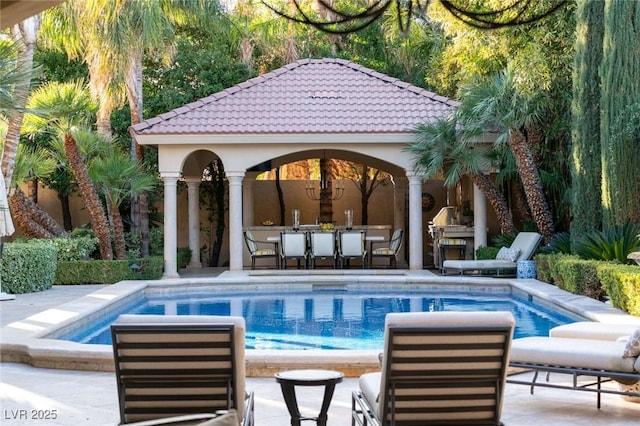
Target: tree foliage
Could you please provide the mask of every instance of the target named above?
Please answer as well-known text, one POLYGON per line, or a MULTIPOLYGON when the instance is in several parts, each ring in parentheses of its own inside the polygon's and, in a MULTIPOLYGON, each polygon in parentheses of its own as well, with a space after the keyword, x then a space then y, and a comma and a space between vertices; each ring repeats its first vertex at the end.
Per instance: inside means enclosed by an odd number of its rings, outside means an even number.
POLYGON ((573 220, 571 232, 573 245, 585 234, 600 229, 602 221, 601 185, 600 126, 600 80, 598 71, 602 58, 602 45, 604 30, 604 23, 602 18, 604 11, 604 3, 600 0, 579 0, 576 12, 577 29, 573 73, 573 94, 571 110, 572 116, 571 176, 573 189, 571 203, 573 220))
POLYGON ((600 129, 601 133, 602 183, 603 228, 622 225, 629 221, 640 223, 640 180, 638 176, 638 158, 640 158, 640 125, 638 125, 638 111, 640 111, 640 1, 624 1, 606 0, 605 5, 605 16, 602 65, 600 69, 601 81, 601 118, 600 129))

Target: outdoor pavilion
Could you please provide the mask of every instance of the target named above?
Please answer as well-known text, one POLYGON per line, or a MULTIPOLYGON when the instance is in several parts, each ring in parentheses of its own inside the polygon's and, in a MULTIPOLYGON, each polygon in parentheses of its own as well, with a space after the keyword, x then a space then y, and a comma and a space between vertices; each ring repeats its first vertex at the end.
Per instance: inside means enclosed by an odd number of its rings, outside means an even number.
MULTIPOLYGON (((409 252, 409 270, 423 269, 422 175, 414 170, 414 159, 405 147, 415 139, 414 130, 418 124, 446 117, 456 108, 457 102, 346 60, 325 58, 301 60, 130 127, 131 134, 139 144, 157 147, 159 172, 164 184, 164 278, 177 277, 177 181, 183 177, 188 187, 189 246, 195 259, 199 259, 199 188, 204 168, 216 157, 222 161, 229 187, 229 266, 231 271, 243 270, 243 222, 252 224, 250 190, 256 166, 268 163, 272 167, 307 158, 318 158, 321 152, 327 152, 331 157, 360 162, 364 159, 372 166, 392 174, 396 181, 394 200, 402 200, 408 189, 408 230, 404 223, 404 215, 394 215, 394 227, 405 227, 409 252)), ((482 193, 474 186, 475 241, 486 246, 486 201, 482 193)))

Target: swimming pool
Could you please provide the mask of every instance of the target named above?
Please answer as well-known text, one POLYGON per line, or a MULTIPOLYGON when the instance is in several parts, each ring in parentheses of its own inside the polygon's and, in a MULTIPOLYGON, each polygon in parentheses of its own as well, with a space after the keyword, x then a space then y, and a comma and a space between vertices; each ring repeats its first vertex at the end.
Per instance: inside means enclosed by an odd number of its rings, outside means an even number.
POLYGON ((378 290, 330 290, 238 292, 200 293, 177 295, 149 294, 142 298, 127 304, 106 316, 58 338, 88 344, 111 344, 109 326, 122 313, 148 314, 203 315, 235 315, 244 317, 247 324, 246 341, 247 349, 302 350, 308 349, 341 350, 353 349, 382 350, 385 314, 392 312, 438 311, 510 311, 516 319, 515 337, 548 335, 549 329, 579 319, 510 294, 479 292, 461 292, 434 290, 378 290))

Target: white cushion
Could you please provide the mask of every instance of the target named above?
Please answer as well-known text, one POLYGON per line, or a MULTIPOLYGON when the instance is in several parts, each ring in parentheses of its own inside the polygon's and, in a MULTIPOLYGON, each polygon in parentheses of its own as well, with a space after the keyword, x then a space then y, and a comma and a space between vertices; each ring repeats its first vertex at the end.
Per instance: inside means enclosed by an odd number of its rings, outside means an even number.
POLYGON ((552 328, 549 332, 549 337, 578 338, 615 341, 622 337, 631 335, 640 325, 640 324, 614 324, 585 321, 566 324, 552 328))
POLYGON ((363 396, 372 408, 373 412, 378 413, 379 407, 379 394, 381 386, 381 372, 376 372, 372 373, 367 373, 360 376, 359 381, 359 387, 361 391, 363 396))
POLYGON ((445 260, 443 263, 443 268, 448 269, 480 270, 501 269, 517 269, 517 263, 506 260, 493 260, 445 260))
POLYGON ((604 370, 629 373, 638 372, 635 370, 636 358, 622 358, 625 342, 615 342, 599 340, 549 337, 527 337, 513 340, 511 350, 510 361, 555 366, 604 370))
POLYGON ((623 354, 624 357, 638 357, 640 354, 640 326, 634 332, 626 343, 626 345, 623 354))
POLYGON ((510 248, 502 247, 499 251, 496 256, 496 260, 507 260, 513 262, 515 262, 520 254, 520 249, 514 248, 510 248))
POLYGON ((209 420, 198 424, 197 426, 236 426, 240 423, 237 417, 236 410, 231 410, 224 414, 218 416, 209 420))

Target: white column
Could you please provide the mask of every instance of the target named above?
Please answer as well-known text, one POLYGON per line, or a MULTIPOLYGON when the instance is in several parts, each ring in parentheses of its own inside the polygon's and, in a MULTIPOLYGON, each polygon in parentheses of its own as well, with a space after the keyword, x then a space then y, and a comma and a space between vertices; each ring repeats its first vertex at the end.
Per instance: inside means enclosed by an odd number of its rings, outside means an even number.
POLYGON ((201 183, 201 177, 189 177, 184 179, 186 180, 188 191, 188 218, 189 240, 189 247, 191 251, 191 259, 188 265, 189 268, 202 267, 202 264, 200 260, 200 220, 199 197, 199 187, 201 183))
POLYGON ((407 177, 409 181, 409 232, 407 232, 409 245, 409 270, 423 270, 423 241, 422 218, 422 175, 414 172, 407 172, 407 177))
POLYGON ((475 259, 475 249, 481 246, 487 246, 487 202, 485 194, 474 184, 473 187, 473 196, 474 200, 473 204, 474 218, 474 254, 473 258, 475 259))
POLYGON ((394 222, 392 232, 396 229, 404 229, 404 240, 403 245, 400 250, 397 257, 398 266, 402 265, 406 265, 405 251, 404 248, 407 243, 408 235, 408 231, 406 228, 405 215, 405 205, 407 185, 407 181, 404 176, 394 177, 394 222))
POLYGON ((247 173, 243 181, 243 188, 242 186, 243 194, 242 206, 243 208, 243 226, 250 226, 255 225, 254 220, 254 199, 253 195, 255 178, 256 173, 252 172, 253 173, 247 173))
POLYGON ((166 172, 160 174, 164 182, 164 271, 163 278, 178 278, 177 265, 177 181, 180 176, 180 172, 166 172))
POLYGON ((242 219, 243 212, 242 199, 242 184, 245 172, 225 172, 229 183, 229 239, 230 261, 230 271, 242 271, 243 267, 243 249, 242 219))

